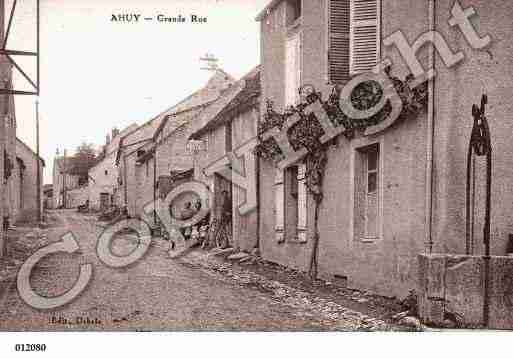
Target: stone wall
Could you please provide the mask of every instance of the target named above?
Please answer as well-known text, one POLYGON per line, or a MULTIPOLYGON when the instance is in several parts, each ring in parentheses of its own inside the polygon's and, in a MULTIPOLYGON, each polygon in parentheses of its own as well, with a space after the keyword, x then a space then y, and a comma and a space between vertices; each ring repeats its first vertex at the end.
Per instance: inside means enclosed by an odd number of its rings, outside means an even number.
MULTIPOLYGON (((16 221, 29 221, 34 220, 38 210, 37 197, 38 185, 41 190, 41 196, 39 205, 42 209, 43 199, 43 171, 44 169, 42 160, 37 161, 35 153, 23 143, 19 140, 17 140, 16 149, 16 156, 22 160, 25 168, 21 171, 17 167, 17 185, 15 198, 17 198, 18 212, 16 216, 16 221), (37 183, 37 163, 39 163, 40 177, 40 181, 39 186, 37 183)), ((19 167, 18 160, 16 166, 19 167)))
POLYGON ((488 282, 489 322, 485 325, 484 316, 486 269, 484 257, 473 256, 432 254, 434 255, 419 255, 418 295, 419 315, 424 322, 438 326, 447 325, 447 321, 456 321, 460 327, 472 328, 484 326, 493 329, 513 329, 513 257, 506 257, 492 256, 489 261, 488 282))

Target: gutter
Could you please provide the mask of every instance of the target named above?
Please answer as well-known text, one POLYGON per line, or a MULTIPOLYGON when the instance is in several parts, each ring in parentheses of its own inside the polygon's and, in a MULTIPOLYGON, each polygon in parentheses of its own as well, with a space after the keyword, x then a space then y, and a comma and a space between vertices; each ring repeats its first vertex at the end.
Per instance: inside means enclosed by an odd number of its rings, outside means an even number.
MULTIPOLYGON (((425 251, 430 254, 432 253, 434 244, 433 237, 433 181, 434 173, 433 169, 434 165, 434 133, 435 125, 434 121, 435 113, 435 79, 434 77, 428 81, 428 98, 427 131, 426 169, 425 215, 425 251)), ((429 31, 433 31, 433 35, 432 39, 434 44, 434 31, 436 31, 436 0, 428 0, 429 14, 428 12, 429 31)), ((431 46, 429 49, 428 57, 429 69, 435 71, 436 66, 435 47, 431 46)))

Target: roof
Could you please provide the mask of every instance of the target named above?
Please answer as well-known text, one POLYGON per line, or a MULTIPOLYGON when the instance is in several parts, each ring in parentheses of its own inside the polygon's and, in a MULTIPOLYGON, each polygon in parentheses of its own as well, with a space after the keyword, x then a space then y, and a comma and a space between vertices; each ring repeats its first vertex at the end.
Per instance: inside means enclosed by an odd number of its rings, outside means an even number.
POLYGON ((93 166, 90 169, 90 170, 96 167, 102 163, 109 155, 115 151, 118 151, 119 149, 120 144, 123 137, 137 130, 139 126, 135 123, 131 125, 122 130, 119 134, 112 139, 110 143, 106 148, 105 156, 100 160, 93 166))
MULTIPOLYGON (((17 143, 18 143, 23 146, 30 152, 31 152, 34 157, 37 157, 37 155, 30 147, 17 137, 16 136, 17 143)), ((39 159, 42 163, 44 168, 46 165, 44 159, 41 157, 39 157, 39 159)))
POLYGON ((161 113, 132 132, 121 138, 120 144, 116 161, 118 163, 121 155, 122 149, 131 146, 139 145, 155 140, 158 135, 165 129, 169 132, 177 128, 187 121, 191 118, 191 113, 195 114, 218 99, 224 91, 232 85, 235 80, 228 74, 222 70, 218 69, 205 86, 170 108, 161 113))
POLYGON ((168 133, 169 132, 183 125, 190 117, 191 112, 196 112, 196 114, 219 99, 222 94, 227 90, 237 81, 228 74, 219 68, 205 86, 188 97, 171 109, 173 110, 168 113, 155 134, 157 136, 169 125, 168 133))
POLYGON ((106 147, 106 154, 109 154, 117 150, 121 138, 135 130, 139 127, 136 122, 124 128, 121 132, 120 130, 119 134, 111 139, 109 144, 106 147))
POLYGON ((73 157, 66 157, 66 165, 64 168, 64 157, 62 156, 60 157, 56 157, 54 160, 54 167, 58 167, 61 172, 65 172, 69 174, 71 174, 70 172, 75 166, 76 159, 73 157))
POLYGON ((257 21, 262 21, 276 6, 280 4, 283 0, 273 0, 257 15, 256 20, 257 21))
POLYGON ((242 106, 259 97, 261 92, 260 79, 261 66, 259 65, 253 69, 239 80, 230 90, 225 93, 223 97, 201 114, 202 121, 197 129, 189 138, 192 139, 198 139, 204 134, 226 123, 229 119, 228 115, 242 106))

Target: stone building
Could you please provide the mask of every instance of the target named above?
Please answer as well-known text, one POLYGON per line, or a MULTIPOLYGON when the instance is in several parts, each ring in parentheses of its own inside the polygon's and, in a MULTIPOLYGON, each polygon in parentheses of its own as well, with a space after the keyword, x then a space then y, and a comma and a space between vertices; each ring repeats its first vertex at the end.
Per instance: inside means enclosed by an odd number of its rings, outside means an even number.
MULTIPOLYGON (((217 70, 205 86, 185 99, 140 127, 136 130, 122 138, 117 157, 117 162, 119 170, 121 201, 127 209, 130 216, 144 216, 144 207, 160 196, 166 196, 170 188, 165 191, 160 191, 160 184, 163 190, 169 182, 173 174, 192 169, 192 155, 186 151, 187 139, 199 116, 210 107, 233 82, 232 78, 222 70, 217 70)), ((150 216, 148 220, 154 220, 155 216, 150 216)))
MULTIPOLYGON (((198 128, 189 138, 193 141, 198 141, 201 148, 195 152, 194 161, 194 179, 206 183, 214 194, 213 213, 211 220, 220 220, 222 208, 222 192, 227 191, 232 201, 232 213, 230 245, 237 249, 249 252, 258 246, 258 207, 251 214, 241 215, 238 208, 246 202, 246 194, 241 188, 227 178, 216 173, 212 174, 207 173, 209 167, 218 160, 255 137, 257 133, 257 127, 259 115, 260 85, 260 66, 258 66, 233 85, 216 104, 215 112, 204 117, 198 128)), ((246 176, 256 176, 258 166, 257 162, 258 158, 251 153, 244 161, 246 176)))
MULTIPOLYGON (((0 95, 0 189, 0 198, 3 202, 0 206, 0 257, 3 257, 4 247, 4 230, 8 223, 9 214, 11 210, 7 201, 9 194, 9 190, 7 185, 14 165, 15 155, 16 123, 14 108, 14 99, 12 95, 0 95)), ((0 57, 0 86, 4 89, 12 88, 11 82, 12 74, 12 67, 4 55, 0 57)), ((0 40, 3 44, 4 39, 5 19, 5 13, 4 2, 0 2, 0 40)))
POLYGON ((16 138, 16 162, 13 169, 14 174, 11 182, 10 180, 11 191, 10 201, 12 208, 12 216, 13 223, 28 222, 37 220, 38 207, 42 211, 43 199, 43 184, 42 180, 45 163, 42 158, 38 158, 35 152, 22 141, 16 138), (38 185, 41 191, 40 203, 38 205, 37 197, 38 185), (40 183, 37 185, 37 166, 39 166, 40 176, 40 183))
POLYGON ((10 95, 7 95, 7 106, 4 110, 3 130, 4 132, 2 154, 3 152, 3 183, 4 187, 2 193, 2 201, 4 226, 14 224, 16 208, 14 201, 17 195, 16 183, 18 182, 18 171, 16 171, 16 130, 17 126, 14 105, 14 96, 10 95))
POLYGON ((89 205, 91 209, 97 211, 104 210, 111 206, 116 204, 115 199, 117 195, 118 183, 118 172, 115 165, 116 157, 121 138, 131 132, 137 129, 137 124, 133 124, 121 131, 113 129, 111 133, 106 136, 106 143, 103 150, 102 159, 94 166, 89 171, 89 182, 88 186, 89 194, 89 205))
POLYGON ((89 196, 89 191, 87 185, 89 183, 78 175, 72 173, 75 163, 75 159, 72 157, 56 156, 54 160, 53 169, 53 206, 55 209, 64 208, 74 208, 85 203, 89 196))
POLYGON ((513 175, 513 147, 510 140, 513 124, 509 119, 512 113, 513 45, 513 3, 495 0, 438 1, 378 0, 273 0, 258 16, 261 26, 262 98, 260 122, 264 121, 267 100, 273 101, 273 111, 283 114, 288 106, 305 102, 297 90, 304 85, 313 85, 326 101, 336 85, 340 90, 358 75, 371 70, 385 58, 391 61, 391 77, 403 81, 413 71, 435 69, 436 75, 427 85, 427 104, 415 115, 387 126, 369 125, 372 131, 356 130, 353 137, 341 135, 327 150, 327 159, 322 186, 324 195, 316 216, 314 196, 306 188, 306 163, 301 159, 281 170, 270 161, 261 160, 259 175, 259 202, 271 205, 261 206, 259 226, 260 247, 264 258, 307 272, 315 260, 320 275, 345 281, 351 287, 369 290, 385 295, 403 297, 417 287, 418 255, 423 253, 484 254, 482 229, 484 221, 485 186, 482 159, 476 161, 475 234, 466 242, 466 189, 467 153, 473 124, 472 105, 480 102, 482 94, 487 93, 493 156, 492 174, 491 254, 499 256, 508 255, 509 234, 513 232, 513 193, 511 186, 513 175), (418 63, 402 56, 400 51, 416 42, 418 63), (433 46, 421 47, 423 40, 438 42, 438 53, 433 46), (438 32, 447 42, 450 52, 446 50, 433 31, 438 32), (494 40, 488 45, 487 35, 494 40))

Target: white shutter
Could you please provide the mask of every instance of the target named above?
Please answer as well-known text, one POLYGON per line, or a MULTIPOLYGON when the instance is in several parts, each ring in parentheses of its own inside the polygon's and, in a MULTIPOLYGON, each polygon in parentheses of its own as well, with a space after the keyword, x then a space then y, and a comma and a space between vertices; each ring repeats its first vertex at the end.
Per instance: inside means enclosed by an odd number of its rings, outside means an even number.
POLYGON ((369 71, 378 63, 380 55, 380 6, 381 0, 351 0, 351 18, 350 37, 351 41, 350 58, 350 71, 351 75, 369 71))
POLYGON ((350 44, 350 0, 329 0, 328 17, 328 78, 330 82, 343 84, 349 80, 350 44))
POLYGON ((285 205, 284 201, 285 197, 284 180, 284 170, 276 169, 274 189, 275 189, 275 226, 276 238, 278 242, 282 242, 284 239, 284 230, 285 222, 284 209, 285 205))
POLYGON ((306 242, 307 238, 307 198, 306 175, 306 164, 300 164, 298 167, 298 173, 297 177, 298 185, 298 202, 297 200, 298 210, 297 208, 298 213, 297 232, 299 241, 306 242))
POLYGON ((288 106, 297 104, 299 97, 298 91, 300 86, 301 77, 300 73, 301 65, 301 36, 299 32, 286 39, 285 70, 285 105, 288 106))

